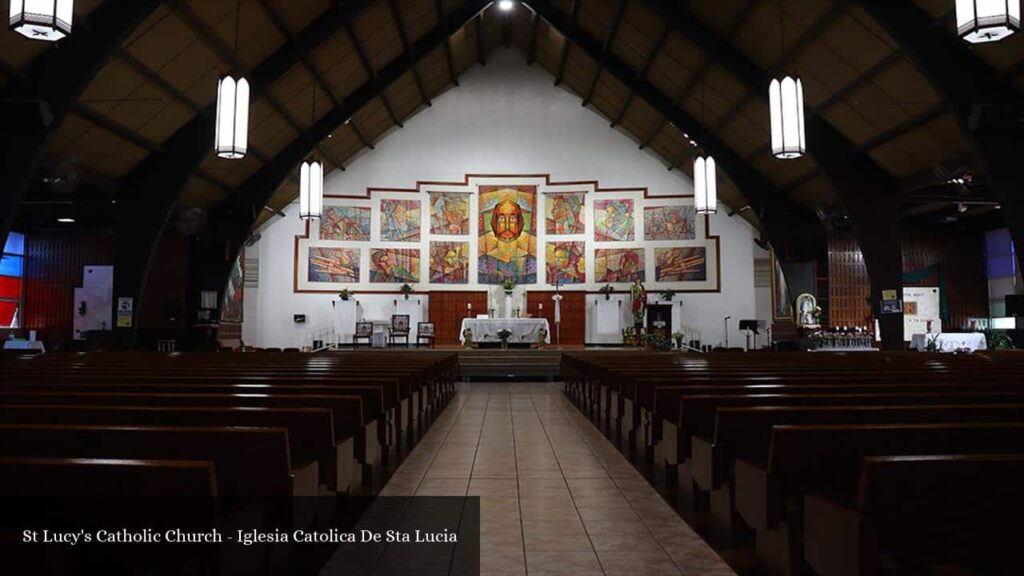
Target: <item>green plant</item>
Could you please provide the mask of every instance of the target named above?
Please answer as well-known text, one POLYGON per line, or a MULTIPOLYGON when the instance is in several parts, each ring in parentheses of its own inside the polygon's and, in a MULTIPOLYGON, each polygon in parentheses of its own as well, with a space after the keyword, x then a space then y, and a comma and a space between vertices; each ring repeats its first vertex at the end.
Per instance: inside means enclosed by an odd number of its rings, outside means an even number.
POLYGON ((1015 349, 1013 342, 1009 335, 1006 332, 994 331, 987 334, 987 348, 993 350, 1011 350, 1015 349))
POLYGON ((672 301, 675 295, 675 291, 670 289, 665 289, 660 294, 660 299, 664 301, 672 301))
POLYGON ((344 301, 348 301, 351 297, 353 294, 348 288, 342 290, 339 294, 340 299, 344 301))
POLYGON ((614 288, 610 284, 606 284, 598 290, 605 296, 606 300, 610 300, 610 295, 614 292, 614 288))
POLYGON ((927 337, 926 350, 928 352, 942 352, 942 344, 938 340, 940 334, 936 332, 933 336, 927 337))
POLYGON ((516 284, 514 280, 510 279, 505 279, 502 284, 503 289, 507 292, 511 292, 515 288, 516 284))
POLYGON ((409 296, 414 290, 412 286, 407 283, 401 286, 400 291, 405 297, 407 300, 409 296))
POLYGON ((644 344, 658 351, 667 351, 671 350, 671 342, 666 338, 658 334, 646 334, 641 337, 644 344))
POLYGON ((677 331, 672 333, 672 338, 676 341, 677 348, 682 349, 683 345, 683 342, 685 338, 685 333, 681 331, 677 331))
POLYGON ((502 328, 496 333, 499 339, 501 340, 502 348, 508 348, 508 341, 512 334, 510 330, 502 328))

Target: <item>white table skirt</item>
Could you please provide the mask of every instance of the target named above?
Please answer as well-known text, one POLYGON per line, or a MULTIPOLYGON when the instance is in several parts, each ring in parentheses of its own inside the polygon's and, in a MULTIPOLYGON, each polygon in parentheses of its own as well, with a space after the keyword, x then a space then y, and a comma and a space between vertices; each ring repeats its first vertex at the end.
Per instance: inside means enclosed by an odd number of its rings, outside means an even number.
POLYGON ((21 350, 35 352, 40 354, 45 353, 45 347, 42 341, 10 340, 5 340, 3 347, 4 350, 21 350))
MULTIPOLYGON (((987 346, 986 340, 984 334, 978 333, 939 333, 937 337, 936 343, 941 346, 939 351, 946 352, 953 352, 958 349, 965 348, 971 351, 986 350, 987 346)), ((934 334, 916 334, 912 335, 910 348, 916 350, 923 351, 927 350, 928 342, 936 335, 934 334)))
POLYGON ((537 343, 540 329, 546 330, 545 342, 550 343, 551 332, 548 321, 543 318, 464 318, 460 330, 460 341, 465 343, 464 333, 467 328, 472 330, 474 342, 501 342, 496 333, 504 328, 512 333, 508 341, 512 343, 537 343))

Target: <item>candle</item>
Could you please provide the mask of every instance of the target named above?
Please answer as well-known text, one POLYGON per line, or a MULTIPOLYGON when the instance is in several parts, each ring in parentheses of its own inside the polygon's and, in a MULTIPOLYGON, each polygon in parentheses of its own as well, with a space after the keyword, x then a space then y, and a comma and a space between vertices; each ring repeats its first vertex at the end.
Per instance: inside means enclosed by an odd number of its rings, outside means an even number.
POLYGON ((467 308, 468 310, 472 310, 472 303, 467 303, 467 308))
POLYGON ((543 303, 539 303, 539 309, 542 310, 544 309, 544 307, 543 303))

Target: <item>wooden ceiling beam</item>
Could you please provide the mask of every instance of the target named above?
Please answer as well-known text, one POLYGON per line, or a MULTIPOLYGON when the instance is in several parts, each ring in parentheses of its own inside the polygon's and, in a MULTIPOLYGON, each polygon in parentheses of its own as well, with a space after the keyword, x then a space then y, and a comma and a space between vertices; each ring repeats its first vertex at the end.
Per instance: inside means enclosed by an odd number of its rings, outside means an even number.
MULTIPOLYGON (((454 64, 454 60, 452 52, 450 38, 446 38, 443 45, 446 63, 450 78, 452 84, 458 87, 459 83, 458 74, 454 64)), ((443 6, 442 0, 435 0, 436 15, 440 24, 445 25, 446 17, 443 6)))
MULTIPOLYGON (((704 59, 690 80, 678 94, 673 101, 673 107, 681 104, 704 79, 714 63, 713 59, 706 53, 704 59)), ((740 16, 735 20, 726 34, 730 43, 734 40, 737 33, 746 20, 746 16, 752 13, 757 4, 764 0, 747 0, 745 5, 741 9, 740 16)), ((663 116, 660 121, 641 142, 640 149, 647 147, 668 123, 668 119, 663 116)), ((670 31, 675 28, 666 20, 666 25, 670 31)))
POLYGON ((763 222, 773 239, 781 241, 800 234, 818 234, 821 229, 820 224, 815 216, 795 206, 765 177, 750 165, 746 163, 729 147, 709 134, 705 134, 698 122, 672 104, 672 100, 645 79, 637 79, 635 70, 573 22, 548 0, 527 0, 530 6, 555 29, 592 59, 598 61, 608 73, 624 84, 632 84, 638 96, 642 98, 653 108, 670 119, 675 124, 698 138, 708 152, 714 155, 718 163, 736 184, 752 206, 765 209, 763 222))
MULTIPOLYGON (((556 86, 561 84, 563 80, 571 43, 569 39, 563 36, 564 41, 554 82, 556 86)), ((570 23, 574 25, 577 21, 581 0, 571 0, 570 15, 570 23)))
MULTIPOLYGON (((346 32, 349 36, 354 49, 365 71, 371 80, 377 77, 377 73, 369 59, 355 31, 350 22, 346 22, 344 26, 346 32)), ((381 101, 392 123, 400 128, 405 127, 402 121, 397 115, 394 110, 386 93, 382 92, 380 96, 381 101)))
MULTIPOLYGON (((388 0, 388 3, 392 18, 398 31, 403 48, 403 57, 411 59, 411 48, 408 36, 407 36, 401 10, 397 3, 397 0, 388 0)), ((410 69, 423 103, 430 107, 432 103, 418 69, 418 63, 415 61, 410 61, 410 69)))
MULTIPOLYGON (((309 53, 301 50, 296 46, 294 36, 285 24, 280 14, 269 0, 257 0, 257 2, 271 22, 285 40, 285 47, 293 50, 296 58, 310 74, 314 83, 314 91, 317 84, 323 93, 328 97, 335 106, 339 105, 340 101, 336 93, 327 83, 312 61, 309 53)), ((364 138, 353 120, 352 127, 363 146, 373 149, 372 145, 364 138)))
MULTIPOLYGON (((164 0, 195 34, 209 48, 222 60, 227 63, 238 73, 249 79, 253 78, 252 71, 202 20, 184 0, 164 0)), ((281 101, 271 94, 269 90, 263 92, 262 96, 278 115, 286 121, 293 129, 306 138, 313 138, 309 133, 287 109, 281 101)), ((333 152, 314 141, 313 144, 325 160, 338 168, 344 167, 341 161, 333 152)), ((293 50, 292 45, 285 45, 286 50, 293 50)))
MULTIPOLYGON (((641 79, 645 78, 656 57, 662 50, 672 30, 671 25, 665 24, 661 33, 652 48, 648 53, 643 63, 637 73, 637 78, 641 79)), ((614 127, 620 123, 633 99, 635 95, 635 91, 630 83, 628 87, 627 95, 619 110, 613 118, 609 127, 614 127)))
MULTIPOLYGON (((618 0, 616 10, 611 27, 602 48, 606 51, 610 50, 611 44, 613 43, 619 27, 622 21, 626 2, 625 0, 618 0)), ((585 107, 589 105, 593 97, 603 67, 598 63, 597 67, 593 74, 587 91, 582 102, 582 106, 585 107)))

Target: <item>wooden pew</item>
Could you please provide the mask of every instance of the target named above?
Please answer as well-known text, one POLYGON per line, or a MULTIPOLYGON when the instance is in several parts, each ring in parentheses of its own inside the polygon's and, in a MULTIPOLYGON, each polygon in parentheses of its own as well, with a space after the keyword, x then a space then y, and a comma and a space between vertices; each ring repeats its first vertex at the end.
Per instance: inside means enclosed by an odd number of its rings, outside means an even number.
POLYGON ((908 573, 932 573, 938 565, 957 566, 966 572, 997 573, 1012 571, 1019 562, 1019 531, 1014 527, 1024 513, 1024 453, 991 455, 871 456, 863 459, 856 493, 837 495, 807 495, 804 499, 804 556, 809 566, 820 576, 862 576, 879 573, 879 555, 883 554, 898 563, 896 570, 908 573))

